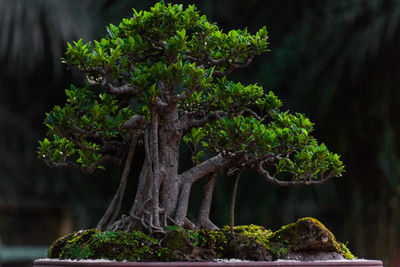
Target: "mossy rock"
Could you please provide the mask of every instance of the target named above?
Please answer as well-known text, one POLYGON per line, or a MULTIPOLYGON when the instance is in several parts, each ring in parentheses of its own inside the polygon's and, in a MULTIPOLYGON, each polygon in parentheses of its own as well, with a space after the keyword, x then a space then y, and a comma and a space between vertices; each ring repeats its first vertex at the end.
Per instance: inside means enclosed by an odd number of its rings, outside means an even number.
POLYGON ((167 231, 165 237, 162 239, 161 244, 163 247, 167 248, 172 251, 173 255, 172 259, 175 260, 183 260, 187 257, 185 256, 191 254, 195 246, 194 245, 195 241, 190 238, 187 231, 183 228, 179 227, 180 228, 176 228, 168 230, 167 231))
POLYGON ((268 243, 268 239, 272 232, 268 230, 261 226, 253 225, 244 225, 242 226, 237 226, 233 228, 233 232, 228 226, 223 227, 220 232, 222 232, 226 243, 224 248, 222 251, 222 258, 235 258, 244 260, 263 261, 268 261, 272 259, 272 257, 266 245, 268 243))
POLYGON ((266 244, 268 241, 268 237, 272 232, 261 227, 253 226, 240 226, 234 228, 233 232, 227 232, 228 240, 227 246, 225 250, 224 257, 229 258, 236 258, 244 260, 263 261, 269 261, 273 259, 266 244))
MULTIPOLYGON (((268 241, 272 233, 272 231, 261 226, 250 224, 252 225, 248 225, 236 226, 233 229, 233 234, 236 235, 243 236, 260 244, 264 246, 268 244, 268 241)), ((230 227, 226 226, 221 229, 226 232, 230 231, 230 227)))
POLYGON ((48 253, 48 258, 59 258, 61 253, 63 250, 67 242, 73 239, 76 234, 77 233, 73 233, 66 235, 59 238, 53 242, 49 248, 48 253))
POLYGON ((275 258, 284 258, 289 252, 300 253, 304 252, 309 253, 318 252, 337 253, 348 259, 355 258, 346 247, 344 244, 337 242, 334 235, 319 221, 313 218, 308 217, 297 220, 297 222, 284 226, 279 230, 271 234, 269 238, 269 249, 275 258))
POLYGON ((228 225, 217 231, 208 231, 203 229, 198 231, 187 230, 180 227, 168 227, 165 235, 159 239, 151 237, 141 232, 136 231, 128 232, 104 232, 93 229, 78 232, 57 239, 51 246, 48 253, 49 258, 70 259, 105 259, 121 261, 125 260, 132 261, 210 261, 221 258, 234 258, 246 260, 263 261, 282 259, 312 260, 345 258, 350 259, 355 258, 343 243, 337 242, 333 234, 321 223, 317 220, 312 218, 303 218, 294 223, 284 226, 276 232, 272 232, 264 227, 255 225, 235 226, 232 231, 228 225))

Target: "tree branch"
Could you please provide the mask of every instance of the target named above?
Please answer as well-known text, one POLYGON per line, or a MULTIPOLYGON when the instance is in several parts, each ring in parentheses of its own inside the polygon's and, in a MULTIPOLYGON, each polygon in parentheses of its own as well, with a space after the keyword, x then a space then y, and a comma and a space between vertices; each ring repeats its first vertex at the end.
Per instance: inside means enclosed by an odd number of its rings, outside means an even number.
POLYGON ((108 74, 102 74, 104 75, 101 82, 101 86, 104 88, 108 89, 108 90, 111 94, 122 95, 122 94, 133 95, 131 96, 138 94, 139 92, 138 88, 134 86, 129 84, 125 84, 121 86, 113 86, 111 82, 109 80, 108 74))
POLYGON ((109 79, 109 74, 103 67, 89 68, 83 68, 78 65, 80 64, 71 64, 70 66, 74 67, 80 71, 80 72, 85 73, 90 75, 97 74, 100 78, 94 82, 96 83, 100 82, 101 86, 104 88, 108 89, 111 94, 121 95, 122 94, 136 95, 139 91, 138 88, 133 86, 134 85, 125 84, 121 86, 113 86, 109 79))
POLYGON ((70 117, 66 116, 66 119, 70 121, 73 129, 74 130, 78 133, 84 135, 94 138, 99 139, 101 139, 101 137, 99 133, 97 132, 94 133, 90 131, 84 129, 76 125, 76 123, 74 119, 70 117))
POLYGON ((145 127, 146 122, 144 117, 136 114, 136 115, 133 116, 121 125, 121 128, 124 129, 124 128, 133 130, 134 129, 144 129, 145 127))
POLYGON ((230 162, 230 161, 226 159, 220 154, 217 155, 205 161, 178 175, 178 177, 182 183, 193 183, 202 177, 209 174, 214 173, 215 173, 220 170, 227 166, 230 162))
POLYGON ((248 66, 252 61, 254 57, 254 54, 250 56, 245 63, 239 63, 236 59, 225 71, 221 71, 215 70, 213 73, 213 75, 218 78, 220 78, 228 75, 234 70, 238 68, 244 68, 248 66))
POLYGON ((52 162, 52 161, 48 159, 44 159, 44 162, 50 167, 74 167, 79 169, 83 172, 86 173, 90 173, 97 169, 98 167, 110 162, 117 164, 121 164, 121 160, 119 158, 108 155, 103 155, 100 159, 93 164, 89 166, 83 167, 80 165, 74 162, 67 161, 63 162, 52 162))
POLYGON ((181 127, 184 131, 189 129, 192 127, 200 127, 206 124, 207 123, 220 118, 227 115, 227 112, 223 111, 214 111, 216 112, 208 113, 207 115, 200 119, 196 119, 194 115, 198 112, 185 112, 181 120, 181 127))
POLYGON ((192 94, 199 88, 199 84, 197 80, 196 82, 196 85, 192 88, 188 90, 181 94, 175 95, 172 99, 173 102, 177 102, 181 100, 185 100, 189 99, 192 94))
POLYGON ((292 186, 305 185, 307 186, 317 184, 321 184, 325 183, 328 179, 332 178, 333 176, 331 173, 324 177, 323 178, 322 176, 320 180, 312 180, 292 181, 281 181, 270 175, 269 172, 262 167, 263 162, 260 162, 257 169, 260 174, 264 176, 265 179, 269 182, 271 182, 279 186, 288 187, 292 186))

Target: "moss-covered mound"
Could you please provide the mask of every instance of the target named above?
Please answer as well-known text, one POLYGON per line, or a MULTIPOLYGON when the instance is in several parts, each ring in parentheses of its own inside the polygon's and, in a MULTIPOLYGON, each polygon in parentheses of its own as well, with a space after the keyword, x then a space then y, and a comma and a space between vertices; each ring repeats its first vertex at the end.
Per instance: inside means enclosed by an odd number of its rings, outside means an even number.
POLYGON ((129 233, 121 232, 103 232, 92 229, 70 234, 55 241, 49 249, 49 258, 70 259, 100 259, 138 261, 208 261, 223 258, 234 258, 246 260, 265 261, 280 259, 296 259, 300 260, 317 259, 342 258, 350 259, 354 257, 344 244, 336 241, 334 235, 318 221, 312 218, 303 218, 294 223, 285 226, 274 233, 260 226, 253 225, 239 226, 234 227, 233 231, 227 226, 217 231, 208 231, 203 229, 198 231, 187 230, 179 227, 171 227, 167 229, 167 233, 160 239, 151 237, 141 232, 133 231, 129 233))
POLYGON ((322 223, 315 219, 309 217, 300 219, 296 222, 285 226, 270 235, 269 240, 269 247, 271 252, 275 258, 284 258, 290 255, 306 255, 324 252, 325 254, 335 258, 342 257, 348 259, 355 258, 343 243, 337 242, 334 236, 322 223))
POLYGON ((102 232, 94 229, 90 229, 70 234, 55 241, 50 247, 48 254, 48 258, 71 259, 105 259, 121 261, 125 260, 132 261, 167 261, 171 259, 172 255, 169 249, 158 246, 159 240, 151 237, 141 232, 133 231, 128 233, 124 232, 102 232))

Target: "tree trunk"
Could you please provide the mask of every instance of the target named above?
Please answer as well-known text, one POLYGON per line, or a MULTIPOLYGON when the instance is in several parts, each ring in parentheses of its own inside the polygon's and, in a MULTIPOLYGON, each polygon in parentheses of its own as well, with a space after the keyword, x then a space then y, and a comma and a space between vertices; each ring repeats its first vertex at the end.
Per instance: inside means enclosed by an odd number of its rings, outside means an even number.
POLYGON ((179 117, 175 107, 175 110, 169 113, 163 114, 163 124, 160 128, 160 152, 161 170, 163 174, 163 181, 160 196, 160 201, 162 206, 165 210, 166 216, 170 218, 174 218, 178 203, 179 193, 181 186, 178 176, 179 151, 179 147, 182 135, 182 129, 177 128, 179 117))
POLYGON ((201 227, 214 230, 218 228, 208 219, 215 179, 216 175, 215 173, 228 163, 221 155, 217 155, 206 161, 178 175, 179 149, 183 131, 180 127, 178 113, 176 107, 170 107, 166 112, 160 113, 155 107, 151 110, 152 118, 152 122, 147 124, 143 138, 145 150, 145 157, 142 169, 139 178, 135 199, 128 216, 123 215, 119 220, 109 225, 108 230, 120 230, 129 231, 133 229, 142 230, 146 230, 151 233, 163 232, 166 226, 171 223, 177 225, 192 228, 196 226, 186 218, 191 187, 193 183, 202 177, 212 174, 207 183, 205 190, 205 195, 199 215, 199 223, 201 227))

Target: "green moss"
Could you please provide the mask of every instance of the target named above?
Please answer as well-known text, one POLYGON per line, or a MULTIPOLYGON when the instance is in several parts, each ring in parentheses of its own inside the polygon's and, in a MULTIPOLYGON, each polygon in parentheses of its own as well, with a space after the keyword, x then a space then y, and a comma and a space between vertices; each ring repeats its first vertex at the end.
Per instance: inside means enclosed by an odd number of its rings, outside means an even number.
POLYGON ((133 231, 129 233, 121 232, 101 232, 95 235, 90 242, 90 246, 94 252, 94 257, 120 261, 126 260, 133 261, 143 261, 164 258, 164 256, 168 256, 168 251, 158 246, 158 239, 152 238, 141 232, 133 231))
POLYGON ((92 235, 99 231, 93 229, 81 231, 74 233, 70 234, 62 237, 53 242, 49 249, 48 254, 48 258, 66 258, 70 257, 64 253, 64 248, 68 248, 68 250, 73 250, 78 251, 73 255, 77 258, 87 258, 86 253, 82 252, 83 253, 78 255, 79 250, 78 247, 90 254, 90 252, 83 248, 85 243, 90 239, 92 235))
POLYGON ((77 259, 88 259, 92 257, 94 253, 88 245, 93 235, 98 233, 101 231, 94 229, 88 229, 90 230, 85 230, 74 233, 68 241, 66 241, 64 247, 60 253, 59 256, 60 259, 68 259, 72 258, 77 259))
POLYGON ((265 243, 267 242, 267 238, 271 233, 271 231, 267 230, 263 227, 254 225, 248 225, 244 226, 235 226, 232 233, 229 226, 224 226, 221 230, 215 231, 208 231, 203 229, 198 232, 199 238, 199 246, 208 249, 212 249, 215 253, 215 258, 235 258, 253 260, 267 260, 270 258, 269 253, 265 247, 265 243))
POLYGON ((344 243, 338 242, 337 242, 339 246, 340 252, 343 256, 346 259, 350 260, 355 258, 355 257, 350 251, 344 243))
POLYGON ((98 258, 121 261, 125 260, 132 261, 160 261, 183 260, 212 260, 218 258, 237 258, 251 260, 270 260, 283 258, 290 252, 336 252, 342 254, 344 258, 349 259, 355 258, 343 243, 337 242, 333 234, 321 223, 317 220, 312 218, 303 218, 294 223, 284 226, 276 232, 272 232, 261 226, 253 225, 235 226, 232 232, 228 225, 217 231, 209 231, 202 229, 198 231, 186 230, 181 227, 167 227, 167 234, 160 239, 151 237, 141 232, 133 231, 129 233, 123 232, 103 232, 93 229, 78 232, 57 239, 49 248, 49 258, 72 259, 93 259, 98 258))
MULTIPOLYGON (((234 227, 234 233, 237 234, 242 235, 248 238, 257 242, 262 245, 266 245, 268 242, 268 240, 272 233, 272 231, 264 228, 264 227, 256 225, 250 224, 252 225, 246 225, 238 226, 234 227)), ((230 231, 230 226, 226 226, 221 229, 225 232, 230 231)))
POLYGON ((333 234, 319 221, 313 218, 308 217, 306 218, 302 218, 295 222, 282 227, 281 229, 270 235, 268 247, 275 258, 280 258, 286 255, 289 251, 298 252, 336 252, 342 254, 341 245, 336 240, 333 234))
POLYGON ((48 253, 48 258, 59 258, 62 251, 66 244, 66 242, 72 239, 74 235, 74 233, 72 233, 65 236, 63 236, 54 241, 49 248, 48 253))
POLYGON ((63 250, 59 257, 62 259, 89 259, 94 258, 94 252, 92 248, 91 250, 91 247, 87 245, 80 245, 75 243, 71 243, 68 247, 68 248, 63 250))
POLYGON ((207 248, 212 249, 216 252, 216 257, 221 259, 224 255, 224 251, 226 247, 228 242, 228 238, 225 231, 209 231, 204 229, 200 229, 198 233, 199 233, 199 246, 203 248, 207 248))
POLYGON ((121 261, 125 260, 134 261, 143 261, 156 260, 169 261, 171 257, 171 253, 169 249, 158 246, 159 239, 152 238, 141 232, 133 231, 129 233, 121 232, 103 232, 92 229, 90 230, 82 231, 69 235, 54 242, 49 252, 53 258, 68 259, 105 259, 121 261))
POLYGON ((279 243, 275 243, 271 244, 268 244, 267 247, 268 250, 274 259, 279 259, 284 257, 288 254, 289 250, 289 246, 287 244, 279 243))
POLYGON ((193 245, 194 247, 198 247, 200 242, 200 235, 198 231, 191 230, 187 230, 186 233, 189 238, 193 241, 193 245))
POLYGON ((187 254, 191 252, 192 251, 194 247, 193 242, 187 234, 185 230, 183 229, 175 229, 177 230, 172 230, 168 231, 165 237, 162 241, 163 246, 175 251, 179 251, 183 253, 183 254, 187 254))

